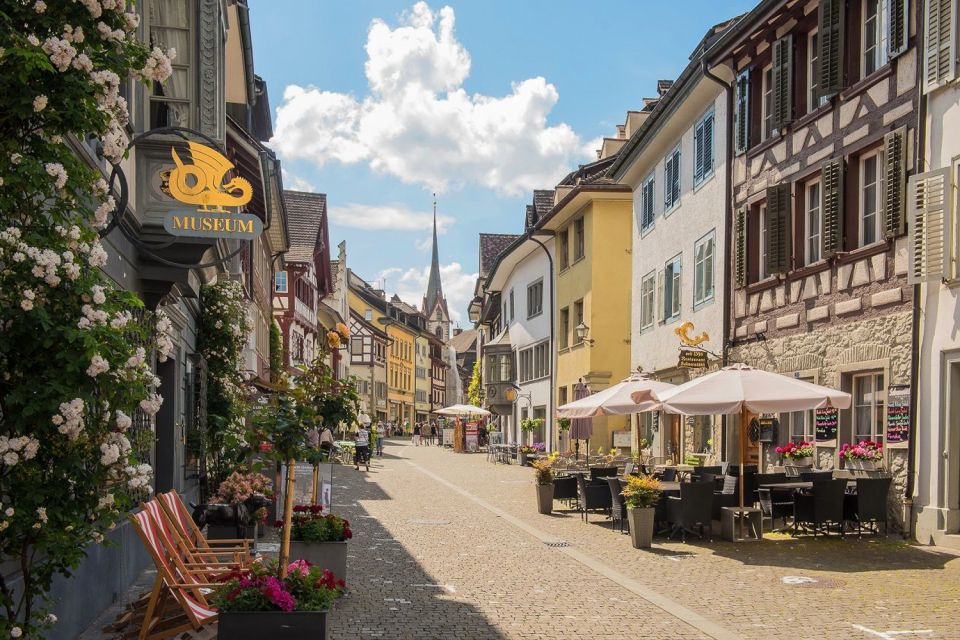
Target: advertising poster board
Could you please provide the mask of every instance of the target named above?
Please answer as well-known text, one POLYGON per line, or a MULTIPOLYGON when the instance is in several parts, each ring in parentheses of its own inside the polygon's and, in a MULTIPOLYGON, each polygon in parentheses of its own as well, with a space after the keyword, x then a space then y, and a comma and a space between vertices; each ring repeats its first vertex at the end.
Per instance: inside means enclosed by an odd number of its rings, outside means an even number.
POLYGON ((908 443, 910 436, 911 409, 910 398, 910 389, 908 385, 891 385, 888 390, 887 399, 887 416, 886 439, 887 444, 908 443))

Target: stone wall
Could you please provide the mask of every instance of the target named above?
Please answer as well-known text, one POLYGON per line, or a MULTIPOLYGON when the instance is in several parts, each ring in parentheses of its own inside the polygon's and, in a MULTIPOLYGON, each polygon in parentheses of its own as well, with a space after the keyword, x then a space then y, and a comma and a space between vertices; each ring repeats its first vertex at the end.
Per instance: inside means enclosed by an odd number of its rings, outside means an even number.
MULTIPOLYGON (((826 325, 814 331, 736 345, 730 349, 730 362, 742 362, 761 369, 813 379, 818 384, 850 391, 849 374, 861 371, 884 370, 886 386, 910 383, 912 312, 906 311, 847 323, 840 325, 826 325)), ((906 484, 908 450, 901 444, 885 450, 885 467, 893 476, 889 507, 892 528, 898 529, 902 522, 904 493, 906 484)), ((842 443, 851 441, 851 411, 841 411, 837 441, 816 442, 816 465, 823 469, 838 468, 837 452, 842 443)), ((773 447, 765 447, 764 460, 767 465, 780 464, 773 447)))

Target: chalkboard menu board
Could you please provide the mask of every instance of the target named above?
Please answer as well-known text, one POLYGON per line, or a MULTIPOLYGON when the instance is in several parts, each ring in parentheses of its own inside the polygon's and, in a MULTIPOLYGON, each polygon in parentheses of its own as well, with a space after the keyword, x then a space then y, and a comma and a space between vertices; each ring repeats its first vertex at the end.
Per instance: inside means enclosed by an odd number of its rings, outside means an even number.
POLYGON ((816 441, 822 441, 833 440, 837 438, 838 422, 838 410, 835 408, 822 408, 815 411, 815 425, 816 441))
POLYGON ((910 402, 910 390, 908 385, 893 385, 888 388, 887 409, 887 417, 886 440, 888 444, 908 442, 910 434, 911 407, 910 402))

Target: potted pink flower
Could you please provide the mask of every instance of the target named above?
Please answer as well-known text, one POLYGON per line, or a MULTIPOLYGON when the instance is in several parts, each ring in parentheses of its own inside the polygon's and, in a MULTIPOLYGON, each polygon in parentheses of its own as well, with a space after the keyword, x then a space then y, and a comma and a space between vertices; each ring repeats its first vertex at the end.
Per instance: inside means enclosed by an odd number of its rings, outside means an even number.
POLYGON ((788 442, 786 445, 776 448, 776 452, 786 461, 790 461, 795 466, 813 466, 814 447, 812 443, 804 441, 798 442, 788 442))
POLYGON ((265 521, 268 511, 269 500, 273 498, 273 485, 271 479, 263 474, 247 471, 242 468, 230 474, 219 486, 216 501, 231 508, 222 510, 228 516, 227 521, 213 521, 210 514, 207 517, 208 538, 213 539, 253 538, 257 523, 265 521))
POLYGON ((882 443, 878 441, 877 442, 867 439, 855 444, 846 443, 842 445, 839 454, 841 458, 845 460, 845 465, 846 469, 871 471, 876 470, 882 467, 883 459, 882 443))

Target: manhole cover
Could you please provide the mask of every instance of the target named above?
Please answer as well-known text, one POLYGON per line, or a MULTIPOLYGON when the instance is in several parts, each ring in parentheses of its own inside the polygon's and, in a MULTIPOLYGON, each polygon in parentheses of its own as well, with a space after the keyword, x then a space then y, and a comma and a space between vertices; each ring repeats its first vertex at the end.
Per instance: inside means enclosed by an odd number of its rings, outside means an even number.
POLYGON ((569 542, 561 540, 557 540, 559 541, 545 542, 545 545, 549 547, 559 548, 564 547, 570 547, 571 545, 569 542))
POLYGON ((432 519, 412 519, 408 521, 413 524, 432 525, 450 525, 450 522, 446 520, 432 519))
POLYGON ((819 579, 807 576, 785 576, 781 578, 781 582, 786 585, 807 588, 817 588, 822 589, 843 587, 846 583, 842 580, 828 579, 819 579))

